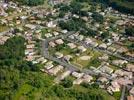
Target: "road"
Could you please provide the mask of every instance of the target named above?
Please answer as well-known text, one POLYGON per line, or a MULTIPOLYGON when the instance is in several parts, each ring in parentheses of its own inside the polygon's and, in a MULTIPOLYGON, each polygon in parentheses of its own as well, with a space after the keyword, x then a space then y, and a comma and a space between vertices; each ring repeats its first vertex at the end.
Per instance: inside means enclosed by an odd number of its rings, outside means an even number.
POLYGON ((122 93, 120 99, 121 100, 125 100, 125 96, 126 86, 123 86, 122 93))

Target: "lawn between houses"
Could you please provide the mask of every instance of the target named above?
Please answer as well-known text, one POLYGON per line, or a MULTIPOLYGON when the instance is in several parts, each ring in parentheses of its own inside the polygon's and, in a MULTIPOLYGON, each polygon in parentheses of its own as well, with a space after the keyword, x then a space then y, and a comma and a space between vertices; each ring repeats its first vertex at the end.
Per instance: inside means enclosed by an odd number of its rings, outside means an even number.
POLYGON ((97 68, 98 67, 102 64, 101 63, 98 58, 98 57, 102 55, 100 52, 91 50, 92 49, 87 49, 87 51, 83 53, 81 53, 79 57, 75 56, 73 59, 72 63, 79 66, 79 67, 84 68, 90 68, 92 66, 97 68), (80 57, 85 57, 83 56, 88 57, 92 57, 90 59, 84 60, 80 59, 80 57))
POLYGON ((1 32, 5 31, 9 29, 10 28, 4 25, 0 25, 0 32, 1 32))

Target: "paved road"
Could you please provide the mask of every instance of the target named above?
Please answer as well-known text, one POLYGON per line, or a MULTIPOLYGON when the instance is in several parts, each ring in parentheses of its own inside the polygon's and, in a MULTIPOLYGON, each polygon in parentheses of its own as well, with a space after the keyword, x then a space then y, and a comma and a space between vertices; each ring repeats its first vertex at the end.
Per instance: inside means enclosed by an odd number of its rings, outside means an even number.
POLYGON ((125 96, 126 86, 123 86, 122 93, 120 99, 121 100, 125 100, 125 96))

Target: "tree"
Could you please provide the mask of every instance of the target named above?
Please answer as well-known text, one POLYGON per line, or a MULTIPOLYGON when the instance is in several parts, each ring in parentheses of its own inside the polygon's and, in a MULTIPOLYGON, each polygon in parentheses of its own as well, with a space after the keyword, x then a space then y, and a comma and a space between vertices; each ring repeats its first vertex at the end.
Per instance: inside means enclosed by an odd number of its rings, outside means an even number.
POLYGON ((61 85, 65 87, 65 88, 69 88, 72 87, 73 83, 71 79, 69 79, 65 78, 61 83, 61 85))
POLYGON ((92 15, 93 19, 98 22, 102 23, 104 20, 103 16, 100 14, 96 12, 95 11, 92 15))
POLYGON ((74 14, 78 14, 79 16, 80 12, 80 11, 83 6, 82 7, 81 3, 74 1, 72 3, 71 1, 70 7, 71 7, 70 11, 74 14))
POLYGON ((58 97, 64 97, 65 96, 65 92, 62 86, 60 85, 56 85, 52 87, 52 89, 58 97))
POLYGON ((130 26, 132 27, 127 27, 125 30, 125 34, 128 36, 134 36, 134 27, 130 26))
POLYGON ((14 0, 12 1, 16 1, 20 3, 21 4, 25 4, 31 6, 35 6, 40 5, 44 3, 44 0, 14 0))
POLYGON ((130 52, 133 52, 134 50, 134 43, 130 43, 132 44, 128 45, 128 48, 130 52))
POLYGON ((109 37, 109 33, 107 32, 105 32, 101 34, 101 37, 104 39, 109 37))

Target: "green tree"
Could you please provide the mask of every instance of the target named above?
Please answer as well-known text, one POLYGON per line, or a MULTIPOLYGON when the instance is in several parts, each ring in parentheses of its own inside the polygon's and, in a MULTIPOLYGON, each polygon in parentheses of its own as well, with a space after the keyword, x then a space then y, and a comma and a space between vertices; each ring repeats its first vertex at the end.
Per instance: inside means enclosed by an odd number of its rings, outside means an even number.
POLYGON ((134 27, 130 26, 132 27, 127 27, 125 30, 125 34, 128 36, 134 36, 134 27))
POLYGON ((73 83, 71 79, 65 78, 61 83, 61 85, 65 87, 65 88, 69 88, 72 87, 73 83))
POLYGON ((93 19, 98 22, 102 23, 104 21, 104 17, 100 14, 96 12, 95 11, 92 15, 93 19))
POLYGON ((25 4, 31 6, 35 6, 40 5, 44 3, 44 0, 14 0, 12 1, 16 1, 20 3, 21 4, 25 4))

